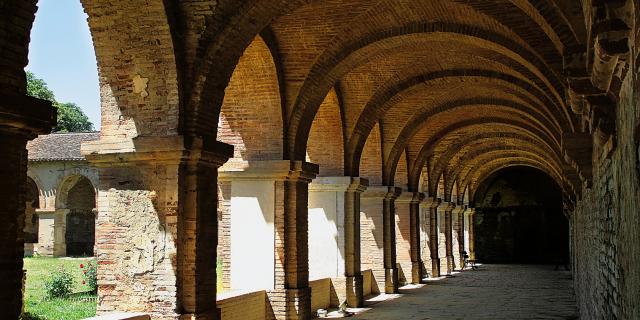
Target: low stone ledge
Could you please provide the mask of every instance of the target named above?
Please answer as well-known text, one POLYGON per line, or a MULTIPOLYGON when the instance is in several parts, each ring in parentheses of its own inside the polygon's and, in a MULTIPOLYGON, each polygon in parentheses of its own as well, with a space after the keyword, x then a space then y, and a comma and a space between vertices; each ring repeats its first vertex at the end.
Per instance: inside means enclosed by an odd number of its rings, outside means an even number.
POLYGON ((108 314, 105 314, 105 315, 88 318, 84 319, 87 320, 150 320, 151 318, 148 314, 140 313, 112 313, 108 314))

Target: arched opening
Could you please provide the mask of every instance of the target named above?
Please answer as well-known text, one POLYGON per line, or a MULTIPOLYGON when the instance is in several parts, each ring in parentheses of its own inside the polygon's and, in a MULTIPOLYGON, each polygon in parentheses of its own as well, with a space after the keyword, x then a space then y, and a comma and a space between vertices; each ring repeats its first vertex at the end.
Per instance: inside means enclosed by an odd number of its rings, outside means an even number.
POLYGON ((94 189, 89 180, 83 177, 69 191, 67 206, 69 212, 66 218, 66 229, 65 240, 67 248, 67 256, 93 256, 95 239, 95 194, 94 189))
POLYGON ((96 199, 95 190, 89 179, 83 176, 74 176, 66 179, 58 190, 57 197, 55 225, 56 233, 61 233, 64 229, 64 239, 58 235, 54 240, 54 255, 79 256, 93 256, 95 240, 95 217, 96 199))
POLYGON ((475 196, 476 214, 474 219, 475 251, 477 260, 488 263, 567 263, 569 258, 569 228, 567 218, 563 215, 562 193, 553 179, 541 171, 530 167, 518 166, 499 170, 484 181, 480 186, 475 196))
POLYGON ((257 36, 240 57, 225 92, 217 129, 217 139, 234 146, 234 156, 219 170, 218 189, 218 284, 218 291, 247 291, 270 290, 274 288, 275 266, 275 219, 277 188, 275 168, 278 161, 283 159, 283 125, 282 108, 276 62, 268 44, 262 37, 257 36))

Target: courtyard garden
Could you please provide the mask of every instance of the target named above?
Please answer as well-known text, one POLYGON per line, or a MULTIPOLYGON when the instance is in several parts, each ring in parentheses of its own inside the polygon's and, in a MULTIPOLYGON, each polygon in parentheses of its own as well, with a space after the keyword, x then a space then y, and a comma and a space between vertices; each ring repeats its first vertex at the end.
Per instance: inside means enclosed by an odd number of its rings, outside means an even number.
POLYGON ((94 258, 61 258, 39 257, 24 258, 24 269, 26 273, 24 300, 24 320, 55 320, 59 319, 70 320, 81 319, 94 316, 96 312, 96 294, 91 279, 91 272, 94 272, 96 263, 94 258))

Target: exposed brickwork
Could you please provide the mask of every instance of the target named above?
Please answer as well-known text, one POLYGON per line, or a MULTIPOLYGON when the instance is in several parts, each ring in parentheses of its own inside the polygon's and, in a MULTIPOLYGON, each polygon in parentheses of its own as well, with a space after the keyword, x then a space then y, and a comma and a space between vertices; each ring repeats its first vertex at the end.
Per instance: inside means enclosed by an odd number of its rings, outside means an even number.
POLYGON ((342 176, 344 173, 344 150, 342 116, 342 112, 339 99, 335 90, 331 90, 321 105, 315 118, 309 136, 309 142, 307 150, 307 160, 313 163, 319 163, 323 164, 320 168, 319 176, 342 176))
POLYGON ((273 313, 268 306, 266 292, 264 291, 257 291, 259 292, 250 293, 217 300, 216 305, 220 311, 221 319, 230 320, 268 320, 273 319, 273 313))
MULTIPOLYGON (((463 238, 460 217, 448 202, 466 206, 457 194, 468 189, 468 202, 484 180, 501 168, 522 165, 535 167, 550 175, 562 189, 567 212, 572 218, 574 275, 582 317, 638 319, 639 255, 638 209, 637 144, 638 109, 637 76, 637 1, 488 0, 484 1, 433 0, 339 1, 273 0, 229 1, 84 1, 98 63, 102 104, 102 133, 99 141, 88 143, 87 153, 101 168, 98 199, 99 314, 111 311, 144 311, 160 318, 194 317, 214 320, 216 250, 223 260, 223 283, 229 287, 229 234, 217 226, 228 227, 227 186, 218 183, 216 167, 229 149, 217 150, 216 138, 236 146, 235 162, 259 160, 318 161, 323 175, 366 177, 372 186, 389 186, 385 196, 363 197, 360 219, 362 262, 357 264, 365 271, 363 291, 396 292, 398 261, 405 275, 417 260, 414 249, 419 241, 426 270, 433 275, 449 272, 460 259, 458 249, 464 241, 473 258, 473 224, 463 238), (411 192, 426 191, 430 199, 415 223, 416 210, 395 202, 395 186, 411 192), (581 136, 584 145, 575 146, 570 136, 581 136), (180 140, 179 148, 167 141, 180 140)), ((24 145, 36 132, 48 130, 53 122, 51 108, 24 97, 29 34, 36 8, 35 1, 0 1, 0 132, 5 150, 2 192, 6 197, 2 260, 4 312, 12 319, 18 314, 22 242, 22 219, 26 181, 24 145)), ((266 293, 265 314, 281 319, 307 319, 311 317, 312 291, 308 279, 308 179, 297 173, 282 176, 274 183, 275 265, 274 289, 266 293)), ((235 300, 229 300, 226 317, 250 318, 262 314, 261 307, 238 310, 235 300)), ((259 293, 245 298, 260 306, 259 293)))
POLYGON ((234 145, 234 161, 242 160, 246 161, 257 160, 282 159, 283 127, 280 93, 275 63, 267 45, 261 38, 257 37, 245 51, 237 65, 225 92, 225 96, 222 106, 217 136, 219 141, 234 145))

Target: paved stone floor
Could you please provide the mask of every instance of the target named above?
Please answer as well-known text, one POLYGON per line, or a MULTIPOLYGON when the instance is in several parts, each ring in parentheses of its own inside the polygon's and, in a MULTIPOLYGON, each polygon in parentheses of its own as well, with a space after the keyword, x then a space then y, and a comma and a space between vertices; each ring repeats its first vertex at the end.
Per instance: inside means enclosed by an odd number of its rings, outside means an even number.
POLYGON ((479 270, 462 272, 451 278, 429 281, 427 285, 419 288, 401 290, 402 294, 388 300, 375 304, 371 310, 363 312, 354 318, 363 320, 398 319, 524 319, 578 319, 570 272, 564 271, 554 271, 552 266, 508 265, 482 265, 479 270))

